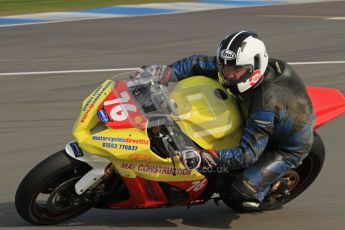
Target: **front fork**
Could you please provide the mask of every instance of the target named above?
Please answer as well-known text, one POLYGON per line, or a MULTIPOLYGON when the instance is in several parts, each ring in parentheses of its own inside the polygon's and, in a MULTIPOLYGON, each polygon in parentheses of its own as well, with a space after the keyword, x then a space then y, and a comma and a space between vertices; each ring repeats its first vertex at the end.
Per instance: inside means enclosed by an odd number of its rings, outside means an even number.
POLYGON ((111 162, 104 158, 94 155, 87 153, 86 154, 81 150, 76 141, 72 141, 66 144, 65 149, 66 153, 71 157, 75 159, 86 163, 92 167, 92 169, 79 179, 79 180, 75 185, 75 190, 78 195, 82 194, 90 188, 94 188, 98 185, 104 180, 104 176, 108 176, 110 172, 106 172, 108 167, 111 162))

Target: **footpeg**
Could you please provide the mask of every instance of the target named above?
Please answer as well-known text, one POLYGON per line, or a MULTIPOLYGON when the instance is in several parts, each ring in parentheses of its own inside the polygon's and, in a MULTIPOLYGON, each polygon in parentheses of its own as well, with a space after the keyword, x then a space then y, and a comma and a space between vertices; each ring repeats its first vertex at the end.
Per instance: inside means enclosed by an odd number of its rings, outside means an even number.
POLYGON ((222 200, 220 197, 215 197, 217 198, 213 198, 213 200, 216 206, 218 207, 219 205, 219 201, 222 200))

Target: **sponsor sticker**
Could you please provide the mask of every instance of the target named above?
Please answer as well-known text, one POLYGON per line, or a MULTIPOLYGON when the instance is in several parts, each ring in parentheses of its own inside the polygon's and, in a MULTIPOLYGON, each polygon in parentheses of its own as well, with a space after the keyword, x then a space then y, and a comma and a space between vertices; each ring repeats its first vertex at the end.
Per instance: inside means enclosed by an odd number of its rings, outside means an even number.
POLYGON ((130 154, 128 158, 132 160, 143 161, 148 161, 152 160, 152 157, 150 155, 144 154, 130 154))
POLYGON ((104 110, 102 109, 97 112, 99 118, 103 123, 107 123, 109 120, 108 116, 104 110))
POLYGON ((249 83, 251 87, 255 85, 262 77, 262 74, 260 70, 256 70, 256 72, 255 70, 253 74, 249 79, 249 83))
POLYGON ((103 148, 114 149, 119 149, 131 151, 136 151, 138 148, 138 146, 132 145, 125 145, 121 144, 109 143, 106 142, 102 143, 102 145, 103 148))
POLYGON ((105 85, 101 85, 96 88, 96 89, 89 98, 85 105, 84 105, 82 109, 83 115, 81 119, 81 123, 84 123, 87 118, 88 118, 89 114, 91 111, 95 106, 95 105, 106 90, 112 85, 112 81, 110 81, 105 85))
MULTIPOLYGON (((174 169, 173 167, 165 166, 153 165, 149 165, 133 163, 122 163, 120 167, 123 169, 128 170, 134 170, 138 172, 148 173, 152 173, 156 174, 157 173, 162 174, 169 175, 173 173, 174 169)), ((190 176, 192 172, 192 170, 189 170, 180 168, 176 168, 176 174, 179 175, 186 176, 190 176)))
POLYGON ((77 158, 82 156, 84 155, 83 152, 79 146, 77 142, 74 142, 70 144, 71 147, 74 153, 75 157, 77 157, 77 158))
POLYGON ((116 142, 124 142, 132 144, 138 144, 147 145, 149 144, 149 140, 147 139, 136 139, 130 138, 116 137, 104 136, 100 136, 94 135, 93 137, 92 135, 92 140, 95 141, 99 141, 116 142))
POLYGON ((232 60, 236 58, 236 54, 232 51, 230 50, 224 49, 220 51, 220 57, 226 60, 232 60))

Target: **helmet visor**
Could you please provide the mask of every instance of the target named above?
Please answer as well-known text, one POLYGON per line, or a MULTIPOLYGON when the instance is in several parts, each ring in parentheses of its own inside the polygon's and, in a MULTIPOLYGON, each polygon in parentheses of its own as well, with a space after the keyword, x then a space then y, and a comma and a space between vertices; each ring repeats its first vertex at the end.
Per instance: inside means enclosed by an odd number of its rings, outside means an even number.
POLYGON ((253 72, 253 66, 251 65, 234 66, 232 65, 220 65, 219 68, 221 74, 225 81, 236 82, 241 82, 246 80, 246 76, 250 76, 253 72))

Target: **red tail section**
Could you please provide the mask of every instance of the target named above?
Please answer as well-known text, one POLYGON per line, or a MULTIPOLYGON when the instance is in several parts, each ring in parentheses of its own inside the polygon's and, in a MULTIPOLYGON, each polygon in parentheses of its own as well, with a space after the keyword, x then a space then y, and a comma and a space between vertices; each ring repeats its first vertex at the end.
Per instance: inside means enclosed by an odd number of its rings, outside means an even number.
POLYGON ((319 87, 311 86, 307 86, 307 90, 312 102, 313 106, 316 116, 316 121, 314 127, 316 129, 320 127, 320 126, 342 114, 345 113, 345 98, 340 91, 336 89, 319 87))

